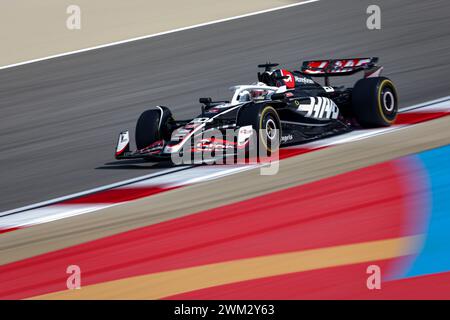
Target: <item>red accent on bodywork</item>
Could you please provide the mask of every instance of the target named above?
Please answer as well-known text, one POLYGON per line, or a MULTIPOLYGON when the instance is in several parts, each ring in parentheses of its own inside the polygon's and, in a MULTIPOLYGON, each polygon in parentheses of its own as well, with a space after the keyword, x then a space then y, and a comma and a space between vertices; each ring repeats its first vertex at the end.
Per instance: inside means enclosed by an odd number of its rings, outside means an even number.
POLYGON ((288 77, 287 79, 283 79, 284 83, 285 83, 287 88, 290 89, 296 88, 295 87, 295 80, 294 76, 290 71, 283 69, 281 69, 281 72, 282 76, 286 76, 288 77))
POLYGON ((124 148, 119 151, 116 152, 116 156, 121 155, 125 150, 128 146, 130 144, 127 143, 124 148))

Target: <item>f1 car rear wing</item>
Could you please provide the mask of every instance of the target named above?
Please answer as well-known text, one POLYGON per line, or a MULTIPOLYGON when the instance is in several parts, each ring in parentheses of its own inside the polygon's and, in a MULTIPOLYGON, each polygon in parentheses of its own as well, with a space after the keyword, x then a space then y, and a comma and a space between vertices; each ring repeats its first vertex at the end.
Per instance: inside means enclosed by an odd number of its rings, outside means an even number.
POLYGON ((325 77, 325 82, 328 83, 328 77, 345 76, 354 74, 361 71, 365 71, 365 78, 370 77, 379 76, 383 68, 375 64, 378 62, 378 57, 372 57, 370 58, 361 58, 339 59, 322 60, 304 61, 300 73, 314 77, 325 77))

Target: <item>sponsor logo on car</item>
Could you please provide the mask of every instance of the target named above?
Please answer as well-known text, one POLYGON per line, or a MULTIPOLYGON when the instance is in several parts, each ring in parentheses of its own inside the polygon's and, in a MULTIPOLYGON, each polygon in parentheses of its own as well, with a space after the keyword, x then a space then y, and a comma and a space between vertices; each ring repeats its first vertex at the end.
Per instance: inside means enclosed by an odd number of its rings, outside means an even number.
POLYGON ((289 141, 293 140, 293 135, 291 134, 287 135, 281 137, 281 141, 285 143, 289 141))
POLYGON ((303 113, 305 117, 327 120, 330 119, 337 119, 339 114, 339 110, 337 106, 331 99, 323 97, 309 97, 310 103, 308 104, 304 104, 297 100, 294 102, 296 105, 299 112, 303 113))
POLYGON ((295 81, 298 83, 309 84, 313 84, 316 83, 312 80, 308 78, 304 77, 300 77, 296 76, 295 79, 295 81))

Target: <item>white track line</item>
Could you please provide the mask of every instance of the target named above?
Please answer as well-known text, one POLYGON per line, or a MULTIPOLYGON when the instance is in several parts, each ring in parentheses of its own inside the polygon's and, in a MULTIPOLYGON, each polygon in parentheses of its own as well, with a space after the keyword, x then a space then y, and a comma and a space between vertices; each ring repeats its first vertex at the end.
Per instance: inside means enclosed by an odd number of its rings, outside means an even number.
POLYGON ((66 56, 85 52, 132 42, 156 37, 193 29, 211 25, 258 15, 272 12, 303 5, 320 1, 321 0, 309 0, 296 3, 263 10, 240 15, 227 18, 220 19, 212 21, 179 28, 171 30, 148 35, 137 37, 119 41, 91 47, 86 48, 78 50, 57 54, 45 57, 8 65, 0 67, 0 70, 11 68, 24 65, 47 60, 66 56))
MULTIPOLYGON (((121 201, 123 202, 111 203, 68 204, 64 204, 52 203, 47 206, 39 206, 28 210, 17 212, 5 216, 0 216, 0 231, 3 230, 26 227, 49 222, 80 215, 123 204, 129 201, 121 201)), ((216 167, 208 167, 200 166, 177 172, 166 172, 164 176, 158 176, 137 182, 132 184, 134 188, 153 186, 171 187, 188 185, 213 180, 240 172, 249 170, 261 165, 249 165, 243 166, 235 165, 216 167)), ((126 190, 128 184, 123 187, 116 188, 119 190, 126 190)))
POLYGON ((129 184, 139 182, 139 181, 153 178, 175 172, 183 170, 191 167, 190 165, 189 167, 177 168, 170 168, 165 170, 159 171, 155 173, 146 175, 115 183, 95 188, 80 192, 57 198, 18 208, 2 212, 1 211, 0 217, 1 217, 17 213, 23 211, 27 211, 33 209, 50 205, 71 199, 102 191, 114 188, 123 186, 129 184))
POLYGON ((0 219, 0 230, 3 230, 13 228, 20 228, 54 221, 88 213, 116 205, 118 204, 81 204, 77 205, 68 205, 60 206, 56 205, 43 207, 34 209, 21 214, 16 214, 6 217, 0 219))
POLYGON ((433 100, 427 102, 414 105, 404 108, 403 108, 398 112, 402 113, 410 111, 417 109, 425 108, 425 107, 433 105, 435 108, 439 109, 440 105, 450 101, 450 96, 446 96, 444 97, 443 97, 433 100))

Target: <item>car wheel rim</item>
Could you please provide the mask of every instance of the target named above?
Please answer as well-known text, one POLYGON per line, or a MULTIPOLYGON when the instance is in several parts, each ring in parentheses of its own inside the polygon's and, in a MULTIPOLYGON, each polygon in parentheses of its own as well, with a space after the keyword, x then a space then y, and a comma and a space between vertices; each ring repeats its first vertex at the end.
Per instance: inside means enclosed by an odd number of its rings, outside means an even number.
POLYGON ((274 120, 270 118, 269 118, 266 123, 266 135, 270 140, 274 140, 276 138, 277 134, 277 128, 274 120))
POLYGON ((382 100, 383 98, 383 103, 384 107, 387 112, 391 113, 394 111, 395 105, 395 98, 393 94, 390 90, 385 90, 383 93, 382 100))

